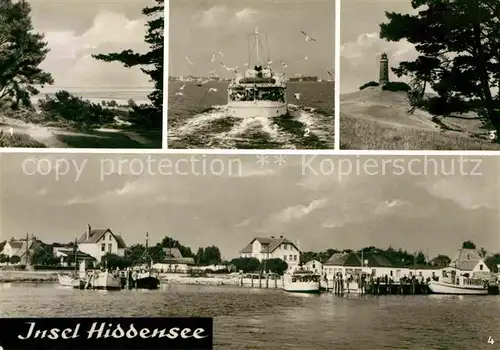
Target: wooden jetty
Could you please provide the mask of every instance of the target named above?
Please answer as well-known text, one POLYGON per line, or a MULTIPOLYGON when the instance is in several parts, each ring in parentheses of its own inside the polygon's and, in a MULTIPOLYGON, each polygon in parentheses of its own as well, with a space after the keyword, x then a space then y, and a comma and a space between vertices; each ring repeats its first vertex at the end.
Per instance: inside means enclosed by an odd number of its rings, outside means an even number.
POLYGON ((387 281, 384 279, 372 279, 368 280, 359 278, 356 280, 346 280, 341 277, 336 277, 329 280, 323 279, 321 282, 323 290, 326 290, 340 296, 347 294, 372 295, 421 295, 430 293, 427 283, 419 281, 415 279, 398 282, 387 281))

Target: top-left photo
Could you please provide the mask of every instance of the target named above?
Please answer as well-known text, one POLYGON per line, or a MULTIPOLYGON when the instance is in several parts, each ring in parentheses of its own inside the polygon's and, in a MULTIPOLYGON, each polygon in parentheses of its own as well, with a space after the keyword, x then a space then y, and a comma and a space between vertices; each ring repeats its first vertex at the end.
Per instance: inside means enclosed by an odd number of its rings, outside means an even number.
POLYGON ((164 42, 164 0, 137 0, 131 1, 109 0, 102 2, 74 0, 53 1, 41 0, 0 0, 0 147, 58 148, 116 148, 132 149, 137 148, 154 149, 162 147, 163 93, 164 42))

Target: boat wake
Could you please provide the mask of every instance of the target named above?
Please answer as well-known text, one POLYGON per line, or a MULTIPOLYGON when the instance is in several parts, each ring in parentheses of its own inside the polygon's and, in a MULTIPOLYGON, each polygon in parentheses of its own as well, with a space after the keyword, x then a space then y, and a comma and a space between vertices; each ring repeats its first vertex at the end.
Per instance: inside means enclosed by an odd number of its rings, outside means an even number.
POLYGON ((176 125, 169 125, 168 134, 168 140, 169 148, 213 148, 236 149, 287 149, 334 148, 334 117, 322 114, 312 108, 289 105, 289 112, 287 116, 270 118, 266 117, 250 117, 240 118, 229 115, 227 105, 218 105, 200 114, 194 116, 182 124, 176 125))

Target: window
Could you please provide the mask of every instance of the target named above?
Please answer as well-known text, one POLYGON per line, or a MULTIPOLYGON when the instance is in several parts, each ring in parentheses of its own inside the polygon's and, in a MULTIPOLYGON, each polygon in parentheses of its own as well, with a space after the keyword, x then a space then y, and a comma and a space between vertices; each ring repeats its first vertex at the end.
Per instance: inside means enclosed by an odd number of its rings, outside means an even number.
POLYGON ((291 253, 289 256, 289 260, 292 261, 293 257, 291 253))
POLYGON ((110 242, 108 245, 108 253, 111 253, 112 251, 112 245, 110 242))
POLYGON ((419 275, 421 278, 422 276, 422 272, 420 270, 419 275))
POLYGON ((390 276, 393 277, 393 271, 391 269, 390 274, 390 276))
POLYGON ((284 244, 284 250, 287 250, 288 249, 288 245, 286 244, 284 244))
MULTIPOLYGON (((294 261, 297 261, 297 255, 294 255, 294 261)), ((313 267, 314 269, 314 264, 313 267)))
POLYGON ((482 272, 483 268, 483 266, 484 265, 480 264, 479 268, 482 272))
POLYGON ((376 274, 376 270, 374 269, 372 269, 372 276, 375 276, 376 274))
POLYGON ((104 243, 102 243, 101 246, 101 251, 104 252, 106 248, 106 244, 104 243))
POLYGON ((108 237, 108 240, 111 241, 112 239, 112 237, 111 232, 108 237))

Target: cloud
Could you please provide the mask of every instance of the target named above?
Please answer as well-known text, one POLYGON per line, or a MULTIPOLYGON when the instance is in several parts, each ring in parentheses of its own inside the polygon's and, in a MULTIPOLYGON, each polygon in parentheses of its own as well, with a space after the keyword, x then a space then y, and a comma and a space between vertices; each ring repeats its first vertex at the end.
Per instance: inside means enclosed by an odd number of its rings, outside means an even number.
POLYGON ((286 208, 274 215, 273 219, 280 222, 285 223, 292 221, 301 219, 305 217, 314 211, 325 207, 329 200, 322 198, 311 201, 308 205, 302 205, 302 204, 286 208))
POLYGON ((235 225, 235 228, 240 228, 249 226, 249 224, 250 224, 252 220, 248 218, 246 219, 245 219, 235 225))
POLYGON ((249 8, 245 8, 239 11, 229 10, 226 5, 215 5, 207 10, 196 13, 192 18, 196 21, 199 27, 217 27, 231 25, 235 25, 241 23, 254 23, 261 13, 255 9, 249 8))
POLYGON ((107 11, 102 11, 96 15, 91 27, 85 32, 80 35, 72 31, 46 31, 44 36, 50 50, 41 67, 52 74, 55 80, 55 84, 59 86, 140 86, 149 87, 148 77, 138 69, 126 69, 121 64, 100 62, 90 56, 94 54, 119 51, 126 49, 144 51, 148 48, 144 42, 144 20, 131 20, 121 14, 107 11))
POLYGON ((498 207, 498 193, 495 188, 487 187, 486 188, 466 186, 466 180, 439 179, 441 180, 422 182, 417 185, 423 187, 428 193, 434 197, 448 199, 453 201, 464 209, 473 210, 483 208, 490 209, 494 209, 498 207))

